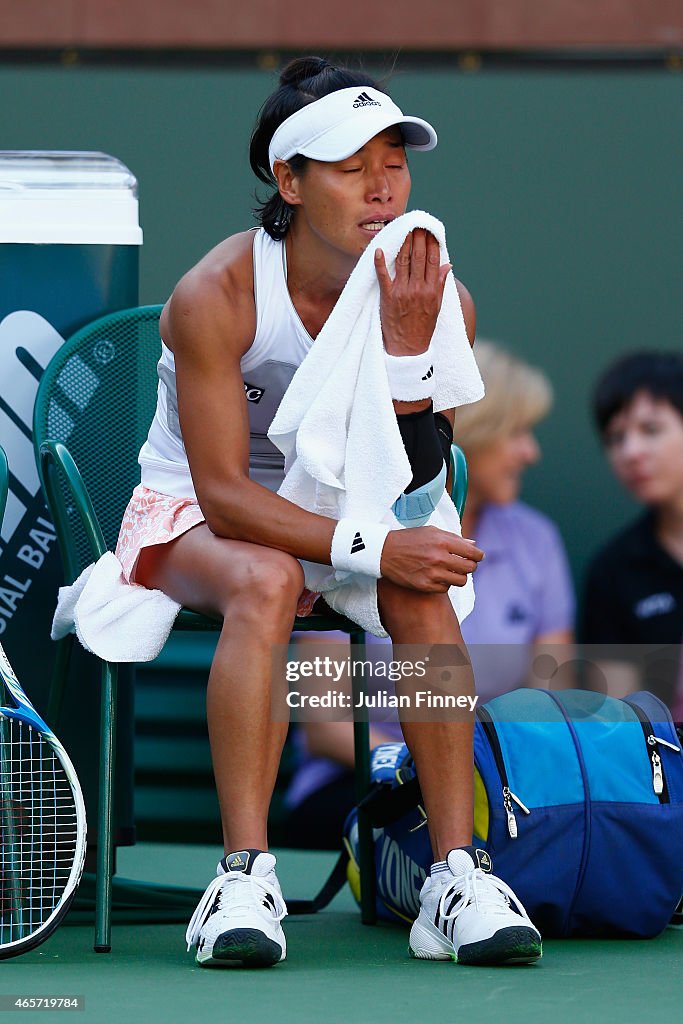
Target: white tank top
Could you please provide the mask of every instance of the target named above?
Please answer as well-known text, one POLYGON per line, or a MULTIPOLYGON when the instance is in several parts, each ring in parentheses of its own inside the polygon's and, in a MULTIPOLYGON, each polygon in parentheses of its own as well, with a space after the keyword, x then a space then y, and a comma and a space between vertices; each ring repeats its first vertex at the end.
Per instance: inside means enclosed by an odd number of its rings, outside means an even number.
MULTIPOLYGON (((262 228, 254 234, 253 263, 256 327, 253 343, 241 359, 240 365, 248 407, 250 430, 250 477, 275 492, 284 477, 284 457, 267 437, 267 431, 292 377, 313 343, 296 311, 287 287, 286 252, 284 242, 274 241, 262 228)), ((151 489, 177 497, 196 498, 179 423, 174 355, 162 341, 162 353, 158 365, 159 380, 157 406, 147 439, 139 454, 142 483, 151 489)))

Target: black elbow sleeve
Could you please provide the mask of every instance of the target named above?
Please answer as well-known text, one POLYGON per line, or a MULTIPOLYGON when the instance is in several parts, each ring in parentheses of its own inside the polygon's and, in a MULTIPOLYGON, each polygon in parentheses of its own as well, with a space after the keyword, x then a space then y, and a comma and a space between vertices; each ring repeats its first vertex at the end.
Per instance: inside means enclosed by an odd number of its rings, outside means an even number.
POLYGON ((440 414, 434 414, 431 406, 417 413, 399 414, 397 418, 404 446, 409 459, 413 473, 411 484, 406 489, 406 494, 433 480, 441 471, 444 461, 449 465, 452 432, 448 420, 440 414))
POLYGON ((453 428, 447 417, 438 411, 434 416, 434 422, 446 465, 449 466, 450 462, 450 452, 453 441, 453 428))

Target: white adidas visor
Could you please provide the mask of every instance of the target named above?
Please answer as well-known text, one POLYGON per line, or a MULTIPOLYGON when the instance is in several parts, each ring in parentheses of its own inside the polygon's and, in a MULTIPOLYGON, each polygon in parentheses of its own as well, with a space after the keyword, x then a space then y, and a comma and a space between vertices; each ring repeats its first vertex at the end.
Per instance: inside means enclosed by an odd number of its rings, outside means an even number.
POLYGON ((417 117, 405 116, 397 105, 385 94, 371 87, 357 86, 336 91, 310 103, 286 119, 275 132, 268 149, 271 171, 276 160, 287 161, 296 154, 324 162, 332 162, 346 159, 356 152, 377 134, 392 126, 400 126, 406 148, 431 151, 437 144, 437 134, 429 123, 417 117))

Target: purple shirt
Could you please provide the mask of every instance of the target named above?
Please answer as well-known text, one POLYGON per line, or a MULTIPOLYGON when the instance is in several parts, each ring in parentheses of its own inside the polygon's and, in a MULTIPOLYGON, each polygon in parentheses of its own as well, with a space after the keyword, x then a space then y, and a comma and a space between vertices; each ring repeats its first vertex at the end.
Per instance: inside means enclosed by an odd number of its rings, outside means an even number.
POLYGON ((482 702, 524 684, 527 675, 533 641, 546 633, 573 628, 575 605, 573 589, 566 553, 557 526, 542 513, 521 502, 513 502, 507 505, 485 505, 475 530, 477 546, 485 552, 485 558, 474 573, 475 607, 461 627, 474 667, 477 692, 482 702))
MULTIPOLYGON (((474 667, 476 691, 482 703, 499 694, 523 685, 528 671, 533 640, 546 633, 573 628, 575 603, 572 583, 565 549, 558 529, 547 516, 520 501, 508 504, 485 506, 476 527, 476 544, 486 555, 474 574, 475 607, 460 626, 474 667)), ((286 799, 289 806, 295 806, 313 792, 345 772, 342 766, 328 759, 308 757, 298 736, 303 759, 290 785, 286 799)), ((390 641, 368 636, 371 645, 388 645, 390 641)), ((401 739, 400 726, 395 723, 397 738, 401 739)), ((381 727, 390 730, 389 722, 381 727)), ((390 647, 385 657, 391 658, 390 647)))

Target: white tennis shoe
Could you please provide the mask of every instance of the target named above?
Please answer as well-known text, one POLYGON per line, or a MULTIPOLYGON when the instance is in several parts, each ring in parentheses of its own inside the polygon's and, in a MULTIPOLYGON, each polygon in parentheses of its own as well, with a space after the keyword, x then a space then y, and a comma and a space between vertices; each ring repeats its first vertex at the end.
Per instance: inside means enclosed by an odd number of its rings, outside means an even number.
POLYGON ((542 956, 541 936, 530 920, 523 906, 507 884, 491 873, 491 859, 487 851, 466 847, 450 851, 446 861, 448 869, 427 877, 420 894, 420 912, 411 929, 409 947, 410 954, 418 959, 451 960, 472 965, 486 965, 533 962, 542 956))
POLYGON ((196 962, 202 966, 226 966, 237 963, 250 967, 270 966, 286 958, 286 943, 281 921, 288 913, 275 872, 276 858, 270 853, 247 849, 229 854, 218 863, 216 876, 208 886, 193 915, 186 933, 188 951, 196 943, 196 962))

